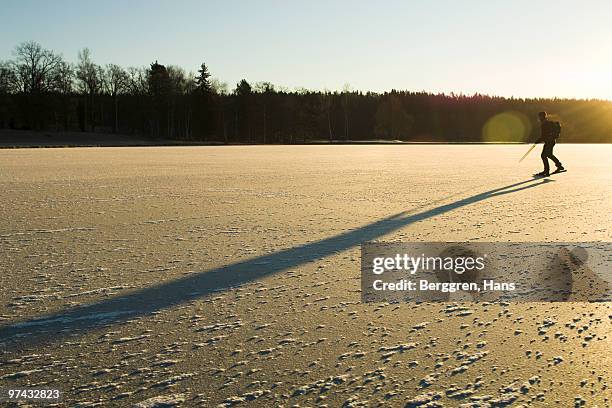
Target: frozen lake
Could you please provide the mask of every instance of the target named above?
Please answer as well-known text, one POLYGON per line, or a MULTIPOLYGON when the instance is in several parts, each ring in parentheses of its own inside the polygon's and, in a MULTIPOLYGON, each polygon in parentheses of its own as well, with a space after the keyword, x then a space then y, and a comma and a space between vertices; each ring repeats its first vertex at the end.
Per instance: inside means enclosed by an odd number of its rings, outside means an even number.
POLYGON ((569 172, 537 180, 530 175, 541 170, 539 148, 519 164, 527 145, 420 145, 77 148, 0 150, 0 277, 0 386, 59 386, 67 403, 130 405, 157 397, 191 406, 233 405, 253 400, 265 405, 336 406, 364 402, 402 406, 417 397, 450 406, 477 401, 572 405, 577 394, 591 406, 610 404, 610 304, 412 304, 390 305, 361 304, 359 289, 360 243, 366 240, 436 241, 612 241, 612 145, 558 145, 554 150, 569 172))

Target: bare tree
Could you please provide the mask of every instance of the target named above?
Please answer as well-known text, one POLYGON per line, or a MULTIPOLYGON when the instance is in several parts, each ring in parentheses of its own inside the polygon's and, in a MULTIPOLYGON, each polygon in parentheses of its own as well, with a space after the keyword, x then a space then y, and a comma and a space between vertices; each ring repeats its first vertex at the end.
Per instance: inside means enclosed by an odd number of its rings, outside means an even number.
POLYGON ((0 94, 10 94, 15 93, 19 91, 18 79, 13 66, 10 62, 0 62, 0 94))
POLYGON ((101 90, 102 86, 102 82, 100 76, 100 71, 96 64, 92 62, 89 49, 85 48, 79 51, 78 56, 79 61, 77 65, 76 75, 78 80, 80 91, 86 95, 85 112, 85 120, 89 119, 92 132, 95 126, 95 115, 94 111, 95 97, 101 90))
POLYGON ((229 94, 229 87, 227 82, 224 82, 217 78, 214 78, 210 80, 212 91, 216 94, 225 96, 229 94))
POLYGON ((345 140, 349 140, 349 116, 350 108, 351 88, 350 84, 346 83, 343 87, 342 94, 342 104, 344 115, 344 136, 345 140))
POLYGON ((61 61, 56 71, 54 83, 55 90, 58 94, 57 98, 58 104, 54 107, 54 111, 56 124, 56 128, 59 128, 59 120, 56 109, 59 108, 60 114, 63 124, 63 129, 66 130, 69 128, 69 123, 71 100, 74 82, 74 70, 72 65, 64 61, 61 61))
POLYGON ((146 67, 127 67, 127 89, 126 93, 130 96, 134 109, 127 119, 128 119, 129 123, 139 123, 141 131, 144 131, 147 122, 145 118, 150 105, 150 100, 148 96, 149 91, 147 78, 148 76, 146 67))
MULTIPOLYGON (((188 106, 185 112, 185 138, 189 139, 193 139, 193 104, 188 102, 188 106)), ((185 95, 193 95, 197 89, 197 85, 195 81, 196 74, 192 71, 187 72, 187 79, 185 85, 185 95)))
POLYGON ((184 69, 180 67, 172 65, 168 65, 167 69, 173 93, 178 94, 184 94, 187 86, 188 78, 186 73, 184 69))
POLYGON ((15 72, 11 64, 7 62, 0 61, 0 128, 4 128, 8 123, 11 128, 10 110, 9 106, 11 94, 17 93, 15 88, 17 81, 15 72))
POLYGON ((56 72, 62 61, 62 57, 49 50, 45 49, 38 43, 31 41, 20 44, 16 47, 13 53, 15 57, 14 65, 20 90, 26 93, 33 94, 42 93, 53 89, 56 72))
POLYGON ((333 134, 331 122, 331 113, 332 99, 333 95, 328 89, 324 89, 320 94, 321 100, 321 107, 326 118, 329 141, 332 142, 333 138, 333 134))
POLYGON ((132 67, 127 68, 128 82, 127 86, 130 94, 135 95, 143 95, 148 92, 147 73, 146 68, 132 67))
POLYGON ((73 66, 69 63, 62 60, 61 59, 55 72, 54 81, 54 89, 63 95, 69 95, 73 92, 74 76, 74 71, 73 66))
POLYGON ((187 137, 187 126, 182 126, 181 124, 182 118, 177 117, 176 113, 180 104, 181 98, 188 91, 191 75, 187 76, 184 69, 180 67, 171 65, 167 67, 169 79, 169 88, 170 86, 168 102, 168 133, 169 137, 174 138, 176 137, 177 129, 185 129, 185 133, 182 137, 187 137))
POLYGON ((266 144, 267 138, 267 130, 268 126, 267 122, 268 116, 268 108, 270 96, 274 93, 275 89, 273 84, 269 82, 260 82, 255 84, 255 88, 257 92, 262 94, 263 108, 263 144, 266 144))
POLYGON ((118 115, 118 109, 119 95, 123 94, 128 89, 129 79, 128 74, 121 66, 114 64, 107 64, 105 72, 105 81, 103 82, 106 92, 112 97, 114 109, 113 132, 115 133, 119 130, 118 115))
POLYGON ((96 64, 92 62, 90 52, 88 48, 85 48, 79 51, 78 56, 79 61, 77 67, 77 77, 80 82, 81 91, 91 95, 99 92, 101 87, 101 80, 99 77, 99 70, 96 64))
POLYGON ((219 107, 219 111, 220 117, 219 119, 223 133, 223 139, 225 144, 229 144, 228 120, 228 116, 226 113, 230 106, 229 98, 225 97, 229 95, 229 88, 227 82, 222 81, 217 78, 213 78, 210 82, 211 84, 214 103, 216 105, 219 107))

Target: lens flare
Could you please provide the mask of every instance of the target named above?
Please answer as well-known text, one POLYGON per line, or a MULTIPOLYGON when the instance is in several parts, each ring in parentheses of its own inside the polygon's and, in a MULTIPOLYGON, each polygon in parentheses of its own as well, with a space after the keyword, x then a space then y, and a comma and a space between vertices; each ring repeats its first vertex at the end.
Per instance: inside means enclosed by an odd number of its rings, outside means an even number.
POLYGON ((483 127, 482 132, 482 141, 487 142, 522 142, 527 141, 531 133, 532 126, 527 117, 522 113, 514 111, 508 111, 496 115, 490 118, 483 127))

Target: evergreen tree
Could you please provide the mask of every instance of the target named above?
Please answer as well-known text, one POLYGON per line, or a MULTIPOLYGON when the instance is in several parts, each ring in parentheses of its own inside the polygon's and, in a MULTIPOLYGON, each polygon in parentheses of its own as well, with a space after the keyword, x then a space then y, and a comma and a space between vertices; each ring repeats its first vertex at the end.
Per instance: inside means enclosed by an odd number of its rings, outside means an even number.
POLYGON ((198 74, 195 79, 196 87, 197 91, 203 94, 211 94, 213 91, 213 89, 210 78, 211 76, 205 63, 202 63, 199 70, 198 69, 198 74))
POLYGON ((169 95, 171 87, 169 74, 165 66, 156 61, 150 65, 148 73, 147 80, 148 88, 151 99, 151 109, 149 121, 152 135, 156 137, 169 136, 168 108, 169 100, 169 95))
POLYGON ((207 140, 213 132, 215 128, 215 114, 213 100, 213 89, 210 78, 211 76, 205 63, 202 63, 195 79, 194 110, 195 114, 194 119, 194 127, 197 135, 203 140, 207 140))
POLYGON ((236 88, 233 93, 235 101, 234 135, 234 139, 246 141, 250 140, 249 113, 250 102, 252 93, 252 86, 243 78, 236 86, 236 88))

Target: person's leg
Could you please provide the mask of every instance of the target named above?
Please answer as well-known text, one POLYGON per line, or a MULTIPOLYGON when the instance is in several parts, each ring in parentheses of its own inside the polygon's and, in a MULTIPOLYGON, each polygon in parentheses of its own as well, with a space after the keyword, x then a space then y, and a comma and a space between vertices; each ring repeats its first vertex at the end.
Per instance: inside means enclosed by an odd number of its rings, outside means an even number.
POLYGON ((545 143, 541 154, 542 162, 543 160, 544 169, 543 173, 544 173, 548 174, 550 170, 548 159, 550 152, 549 146, 545 143))
POLYGON ((563 167, 560 161, 554 156, 553 151, 554 144, 550 146, 550 151, 548 157, 549 158, 555 163, 557 169, 563 169, 563 167))

